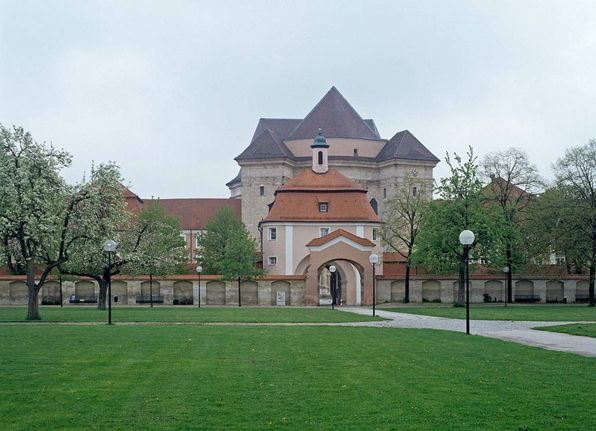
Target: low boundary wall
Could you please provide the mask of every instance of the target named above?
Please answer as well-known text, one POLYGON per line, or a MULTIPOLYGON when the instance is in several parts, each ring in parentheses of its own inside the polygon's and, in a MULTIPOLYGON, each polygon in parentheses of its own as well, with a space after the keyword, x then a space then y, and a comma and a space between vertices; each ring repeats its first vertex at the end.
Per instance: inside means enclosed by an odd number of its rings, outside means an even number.
MULTIPOLYGON (((147 304, 150 300, 151 289, 155 303, 171 305, 197 305, 199 296, 202 305, 238 305, 238 282, 221 281, 215 276, 201 276, 200 288, 197 276, 181 275, 161 279, 156 277, 150 290, 149 277, 127 278, 119 276, 112 279, 113 306, 147 304)), ((527 276, 513 278, 512 295, 517 302, 558 303, 586 302, 588 295, 588 281, 586 277, 545 278, 527 276)), ((267 276, 254 281, 242 281, 240 287, 241 301, 243 305, 273 306, 277 305, 298 306, 305 305, 305 276, 267 276)), ((458 278, 451 276, 416 276, 410 280, 410 302, 429 302, 452 303, 457 296, 458 278)), ((505 295, 505 279, 485 276, 470 280, 470 299, 472 303, 503 302, 505 295)), ((88 303, 97 298, 99 291, 97 282, 82 278, 75 281, 62 281, 62 303, 72 305, 88 303)), ((0 276, 0 305, 26 305, 28 295, 24 276, 0 276)), ((398 303, 404 300, 404 279, 393 276, 378 276, 377 281, 376 303, 398 303)), ((60 304, 60 286, 58 280, 50 279, 41 290, 39 297, 40 303, 60 304)))

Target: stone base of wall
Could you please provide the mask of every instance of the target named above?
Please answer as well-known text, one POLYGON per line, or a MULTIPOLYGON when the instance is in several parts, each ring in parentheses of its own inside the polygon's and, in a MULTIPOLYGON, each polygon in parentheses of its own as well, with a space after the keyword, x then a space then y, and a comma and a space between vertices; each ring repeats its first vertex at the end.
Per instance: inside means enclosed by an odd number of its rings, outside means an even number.
MULTIPOLYGON (((542 303, 567 303, 584 302, 588 292, 588 280, 579 278, 565 279, 517 278, 512 281, 512 297, 514 302, 521 303, 529 302, 542 303)), ((424 302, 451 303, 455 302, 459 285, 458 280, 452 277, 441 278, 434 277, 430 278, 415 278, 410 280, 410 302, 420 303, 424 302)), ((503 302, 506 297, 505 289, 506 281, 493 278, 470 280, 470 303, 480 303, 503 302)), ((396 279, 382 278, 377 281, 377 303, 394 303, 403 302, 405 293, 403 279, 396 279)))
MULTIPOLYGON (((112 306, 147 305, 153 296, 154 303, 169 305, 198 305, 199 301, 203 305, 238 305, 238 282, 222 282, 215 279, 201 281, 199 290, 199 280, 154 280, 152 284, 147 280, 127 280, 119 279, 112 282, 112 306)), ((305 280, 276 280, 265 279, 256 281, 244 281, 240 283, 240 298, 242 305, 278 306, 300 306, 304 304, 305 280)), ((62 284, 62 304, 75 306, 95 304, 99 293, 98 284, 92 280, 81 280, 76 282, 66 280, 62 284)), ((24 281, 13 278, 9 280, 0 280, 0 305, 27 305, 28 291, 24 281)), ((49 281, 40 291, 39 304, 60 304, 60 284, 56 281, 49 281)))
MULTIPOLYGON (((112 306, 127 306, 147 304, 152 293, 155 302, 167 305, 198 305, 199 301, 203 305, 238 305, 238 282, 224 282, 208 275, 199 285, 198 280, 188 276, 180 276, 172 279, 155 279, 151 286, 148 279, 114 279, 112 285, 112 306)), ((585 302, 588 294, 588 280, 579 278, 559 279, 521 278, 513 280, 512 293, 515 302, 525 302, 529 299, 538 303, 566 303, 585 302)), ((279 277, 240 282, 240 298, 242 305, 274 306, 278 305, 295 306, 306 306, 305 291, 305 281, 303 277, 279 277)), ((457 296, 458 280, 451 277, 440 278, 430 277, 410 279, 410 302, 453 303, 457 296)), ((64 305, 78 305, 93 304, 99 293, 98 284, 91 280, 62 282, 62 301, 64 305)), ((471 303, 502 302, 505 297, 505 281, 494 279, 470 280, 470 299, 471 303)), ((23 277, 8 277, 0 280, 0 305, 27 305, 28 292, 23 277)), ((381 277, 377 281, 377 304, 402 302, 404 298, 404 280, 381 277)), ((53 280, 46 283, 39 296, 40 303, 60 305, 60 284, 53 280)))

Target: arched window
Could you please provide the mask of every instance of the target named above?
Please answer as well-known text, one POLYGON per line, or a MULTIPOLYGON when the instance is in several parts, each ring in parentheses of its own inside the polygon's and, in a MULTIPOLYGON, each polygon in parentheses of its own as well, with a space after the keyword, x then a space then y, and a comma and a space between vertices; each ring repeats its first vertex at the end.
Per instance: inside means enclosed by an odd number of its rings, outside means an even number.
POLYGON ((378 207, 377 200, 374 198, 370 200, 370 204, 373 209, 376 215, 377 214, 378 216, 378 207))
POLYGON ((320 151, 318 153, 318 164, 321 165, 323 164, 323 153, 324 152, 320 151))

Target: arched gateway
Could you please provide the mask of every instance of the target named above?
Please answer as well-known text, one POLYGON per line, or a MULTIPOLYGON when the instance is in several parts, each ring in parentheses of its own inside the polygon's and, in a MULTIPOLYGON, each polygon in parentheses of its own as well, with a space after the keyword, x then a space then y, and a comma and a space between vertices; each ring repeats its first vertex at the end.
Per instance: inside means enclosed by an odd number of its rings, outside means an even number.
POLYGON ((329 295, 325 287, 326 283, 321 283, 321 273, 332 265, 337 268, 338 288, 338 304, 353 305, 372 303, 372 266, 369 262, 369 257, 376 245, 371 241, 357 236, 343 229, 338 229, 327 235, 310 241, 306 246, 309 251, 308 260, 308 266, 306 272, 306 293, 305 298, 308 303, 325 303, 329 295))
MULTIPOLYGON (((269 275, 305 275, 305 302, 309 305, 330 304, 330 276, 329 269, 332 265, 337 268, 338 290, 338 303, 349 305, 372 304, 372 266, 368 257, 373 253, 381 254, 382 250, 375 234, 380 225, 380 219, 371 206, 367 197, 367 189, 349 179, 337 171, 328 167, 328 144, 320 131, 312 146, 312 165, 275 191, 275 201, 271 204, 269 213, 261 223, 264 266, 269 275)), ((381 267, 377 273, 382 274, 381 267)))

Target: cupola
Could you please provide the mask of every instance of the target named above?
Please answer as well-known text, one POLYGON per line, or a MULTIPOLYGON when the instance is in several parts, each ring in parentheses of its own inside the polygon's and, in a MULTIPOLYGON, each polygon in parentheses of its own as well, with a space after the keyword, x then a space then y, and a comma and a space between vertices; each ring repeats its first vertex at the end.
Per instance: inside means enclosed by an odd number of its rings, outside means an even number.
POLYGON ((322 133, 322 131, 319 127, 318 134, 315 138, 313 144, 311 145, 312 151, 312 169, 315 173, 322 174, 328 172, 328 150, 329 146, 327 143, 325 138, 322 133))

